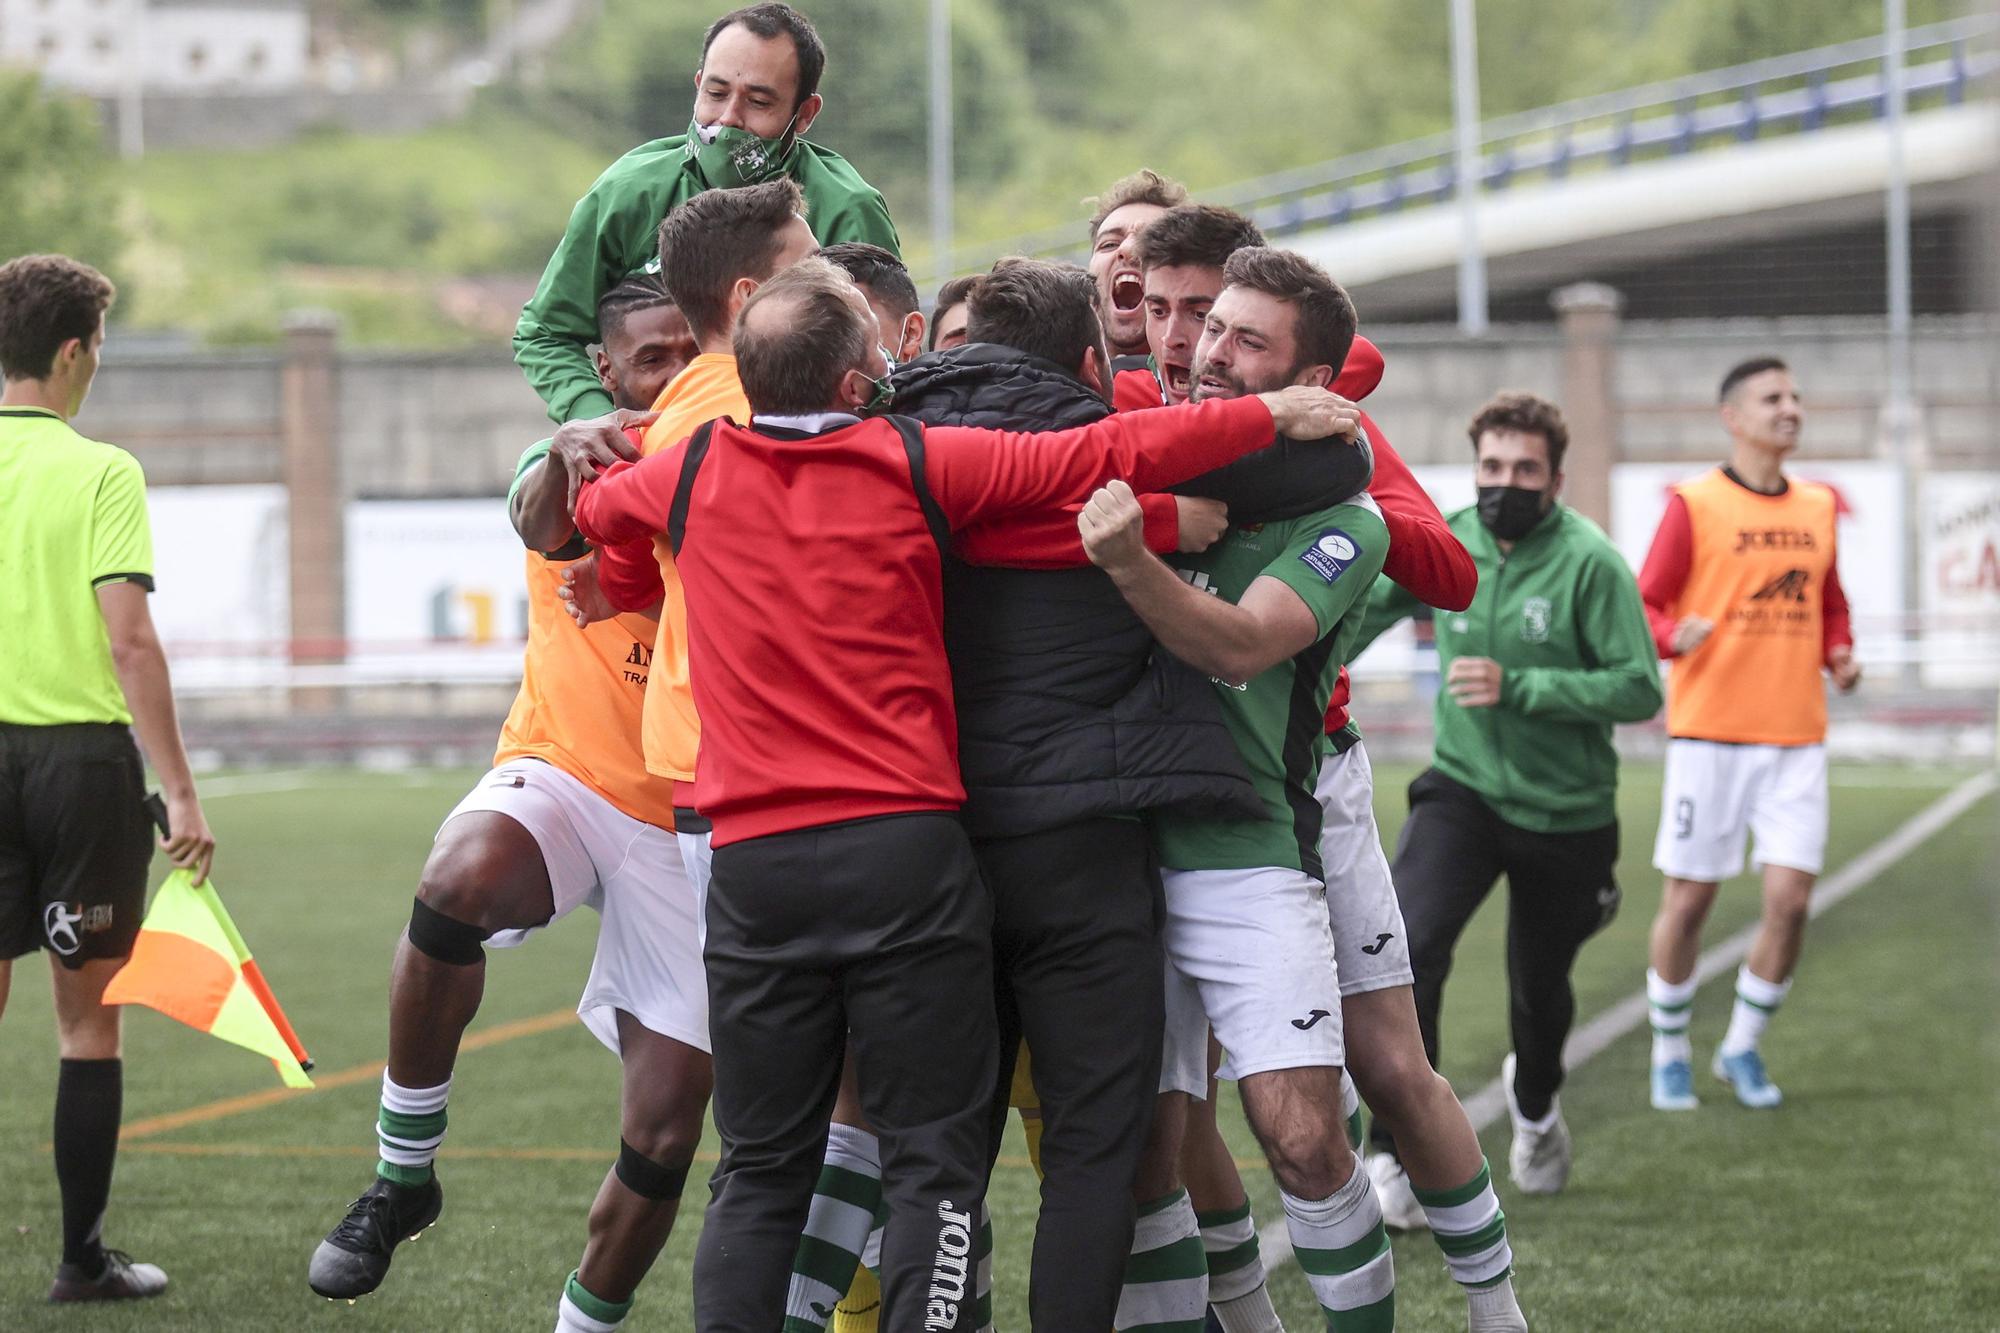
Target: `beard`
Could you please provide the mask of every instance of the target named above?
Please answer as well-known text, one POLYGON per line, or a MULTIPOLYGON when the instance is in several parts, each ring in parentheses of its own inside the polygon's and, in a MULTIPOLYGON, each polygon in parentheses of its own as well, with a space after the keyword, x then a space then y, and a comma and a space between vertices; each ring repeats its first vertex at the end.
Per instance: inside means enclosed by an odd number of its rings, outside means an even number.
POLYGON ((1245 396, 1253 391, 1242 378, 1232 371, 1214 368, 1203 362, 1193 367, 1190 373, 1189 401, 1197 403, 1209 399, 1227 399, 1245 396), (1204 379, 1215 381, 1214 388, 1204 384, 1204 379))

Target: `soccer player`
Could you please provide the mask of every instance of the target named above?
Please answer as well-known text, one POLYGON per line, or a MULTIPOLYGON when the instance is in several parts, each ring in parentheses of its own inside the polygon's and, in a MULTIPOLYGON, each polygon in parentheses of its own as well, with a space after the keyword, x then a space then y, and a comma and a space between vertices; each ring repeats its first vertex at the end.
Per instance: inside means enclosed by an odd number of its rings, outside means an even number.
MULTIPOLYGON (((1408 1229, 1437 1221, 1434 1233, 1452 1270, 1496 1327, 1507 1328, 1512 1298, 1503 1287, 1511 1252, 1492 1234, 1501 1223, 1474 1132, 1455 1096, 1424 1057, 1403 925, 1373 815, 1372 773, 1364 745, 1348 714, 1346 672, 1341 669, 1328 710, 1316 794, 1322 811, 1321 858, 1330 876, 1325 900, 1334 938, 1349 1073, 1380 1119, 1397 1127, 1435 1204, 1428 1212, 1404 1184, 1383 1194, 1386 1222, 1408 1229)), ((1198 1094, 1191 1106, 1178 1168, 1194 1203, 1209 1271, 1209 1296, 1219 1320, 1235 1333, 1264 1333, 1279 1326, 1266 1286, 1254 1219, 1234 1158, 1216 1125, 1214 1101, 1198 1094)), ((1224 287, 1224 267, 1231 254, 1263 240, 1252 222, 1230 210, 1192 204, 1175 207, 1127 242, 1144 264, 1149 336, 1156 348, 1155 366, 1191 360, 1210 309, 1224 287)), ((1370 488, 1391 538, 1383 573, 1434 607, 1460 611, 1470 604, 1478 578, 1471 558, 1371 417, 1361 413, 1376 463, 1370 488)), ((1357 334, 1335 381, 1336 393, 1364 399, 1380 380, 1383 362, 1375 347, 1357 334)), ((1120 372, 1114 389, 1121 407, 1134 409, 1179 397, 1156 369, 1120 372)), ((1352 1087, 1344 1089, 1352 1144, 1360 1148, 1358 1107, 1352 1087)))
POLYGON ((696 1262, 697 1328, 767 1332, 781 1323, 791 1261, 819 1166, 845 1038, 853 1044, 864 1111, 881 1136, 889 1219, 883 1255, 884 1325, 952 1331, 968 1325, 972 1228, 984 1195, 988 1103, 998 1064, 991 999, 990 904, 956 813, 963 798, 940 610, 942 545, 952 530, 1077 498, 1116 472, 1155 486, 1202 472, 1267 443, 1275 426, 1301 439, 1332 434, 1352 420, 1329 393, 1298 389, 1190 412, 1119 417, 1070 431, 1023 436, 859 418, 888 383, 873 313, 839 269, 809 258, 764 283, 746 302, 733 338, 752 421, 713 423, 686 443, 609 473, 582 489, 576 513, 585 535, 613 541, 665 530, 687 591, 692 679, 704 726, 695 803, 715 829, 705 948, 718 1056, 715 1113, 724 1148, 696 1262))
POLYGON ((1155 218, 1187 200, 1186 187, 1151 170, 1144 168, 1114 183, 1091 202, 1089 273, 1098 285, 1101 318, 1116 370, 1143 366, 1149 353, 1146 311, 1143 302, 1142 266, 1127 242, 1155 218))
POLYGON ((1763 911, 1758 933, 1738 974, 1733 1016, 1711 1067, 1747 1108, 1774 1108, 1782 1099, 1761 1058, 1759 1038, 1788 991, 1800 955, 1811 890, 1822 866, 1828 819, 1823 668, 1843 693, 1861 680, 1836 560, 1837 501, 1829 487, 1787 478, 1784 463, 1797 448, 1805 412, 1791 372, 1777 357, 1758 357, 1734 366, 1720 384, 1721 420, 1732 441, 1730 462, 1674 489, 1638 579, 1659 653, 1672 661, 1668 689, 1668 757, 1654 864, 1666 878, 1652 931, 1647 989, 1652 1023, 1651 1102, 1659 1110, 1695 1108, 1688 1028, 1701 930, 1721 882, 1743 869, 1746 834, 1755 833, 1755 860, 1763 868, 1763 911))
MULTIPOLYGON (((1480 590, 1467 611, 1437 617, 1437 645, 1446 688, 1437 695, 1435 763, 1409 787, 1410 810, 1391 873, 1407 932, 1424 1053, 1437 1065, 1442 992, 1460 935, 1501 874, 1508 879, 1507 955, 1512 1043, 1502 1074, 1512 1123, 1511 1175, 1523 1193, 1554 1194, 1567 1183, 1572 1147, 1557 1095, 1563 1079, 1562 1050, 1575 1014, 1570 972, 1582 944, 1611 920, 1618 906, 1615 723, 1650 719, 1662 702, 1657 663, 1637 586, 1618 551, 1595 525, 1559 501, 1568 431, 1557 406, 1529 393, 1503 393, 1484 406, 1469 425, 1479 500, 1450 519, 1480 568, 1480 590)), ((1387 1194, 1416 1187, 1418 1200, 1434 1199, 1437 1185, 1391 1118, 1377 1117, 1371 1173, 1387 1194)), ((1372 593, 1362 646, 1418 608, 1418 598, 1385 580, 1372 593)))
MULTIPOLYGON (((1360 611, 1388 547, 1387 531, 1367 498, 1253 529, 1235 528, 1207 551, 1165 565, 1145 548, 1142 509, 1122 481, 1097 492, 1079 518, 1085 547, 1168 651, 1215 678, 1232 735, 1251 769, 1264 809, 1260 819, 1238 822, 1178 814, 1155 824, 1165 880, 1169 1067, 1204 1069, 1211 1024, 1283 1197, 1291 1240, 1331 1329, 1378 1329, 1393 1325, 1393 1265, 1377 1199, 1347 1140, 1342 1107, 1342 1049, 1338 978, 1318 846, 1320 811, 1314 792, 1325 712, 1347 647, 1360 633, 1360 611)), ((1254 246, 1231 254, 1192 366, 1193 399, 1205 408, 1282 384, 1330 384, 1348 354, 1356 319, 1345 292, 1301 256, 1254 246)), ((1196 1236, 1195 1212, 1183 1192, 1142 1224, 1135 1252, 1171 1235, 1196 1236)), ((1121 1328, 1202 1316, 1206 1279, 1199 1268, 1181 1277, 1184 1308, 1120 1312, 1121 1328)), ((1160 1143, 1160 1159, 1172 1161, 1179 1143, 1160 1143)))
POLYGON ((966 298, 979 276, 971 275, 948 280, 939 288, 931 317, 928 350, 941 351, 962 345, 967 341, 966 328, 968 318, 966 298))
POLYGON ((514 336, 515 358, 558 424, 612 411, 584 350, 596 338, 595 303, 617 281, 656 262, 656 230, 670 210, 701 192, 790 178, 804 191, 820 241, 868 241, 896 251, 900 244, 882 199, 841 156, 804 138, 824 104, 817 91, 826 61, 825 47, 807 17, 785 3, 757 3, 720 16, 705 33, 689 132, 640 145, 611 165, 578 204, 534 294, 524 308, 514 336))
POLYGON ((881 345, 892 361, 899 364, 913 360, 925 350, 926 320, 920 308, 919 296, 907 268, 895 254, 881 247, 863 242, 843 242, 821 248, 820 255, 846 272, 860 289, 878 320, 881 345))
MULTIPOLYGON (((554 595, 566 567, 589 550, 565 522, 569 481, 544 440, 522 455, 508 507, 525 542, 530 635, 520 692, 502 731, 493 769, 445 820, 424 870, 408 930, 396 953, 390 993, 390 1050, 377 1126, 380 1155, 374 1179, 311 1257, 309 1283, 321 1296, 352 1299, 380 1286, 397 1245, 437 1219, 443 1199, 433 1163, 446 1130, 447 1102, 458 1046, 482 999, 485 943, 510 946, 584 902, 603 913, 597 952, 578 1010, 587 1028, 619 1056, 624 1070, 619 1152, 590 1212, 588 1245, 559 1302, 559 1333, 605 1333, 618 1324, 670 1230, 701 1130, 710 1085, 706 1012, 695 903, 673 832, 671 783, 645 772, 638 739, 654 626, 640 617, 621 617, 578 631, 554 595)), ((679 369, 675 352, 688 325, 655 278, 641 277, 615 287, 601 302, 601 379, 623 413, 635 416, 679 369)))
POLYGON ((62 1255, 48 1299, 56 1303, 158 1296, 169 1283, 164 1271, 104 1245, 103 1234, 122 1109, 121 1008, 102 1003, 103 989, 129 956, 143 918, 152 840, 136 731, 165 793, 168 832, 159 841, 174 864, 205 880, 215 846, 199 802, 179 730, 166 661, 148 609, 153 564, 143 473, 131 454, 76 434, 68 422, 80 410, 97 371, 114 286, 96 270, 61 255, 28 255, 0 265, 0 492, 8 498, 9 523, 0 541, 0 721, 0 1010, 4 1010, 13 959, 45 948, 50 956, 59 1047, 53 1150, 62 1211, 62 1255))

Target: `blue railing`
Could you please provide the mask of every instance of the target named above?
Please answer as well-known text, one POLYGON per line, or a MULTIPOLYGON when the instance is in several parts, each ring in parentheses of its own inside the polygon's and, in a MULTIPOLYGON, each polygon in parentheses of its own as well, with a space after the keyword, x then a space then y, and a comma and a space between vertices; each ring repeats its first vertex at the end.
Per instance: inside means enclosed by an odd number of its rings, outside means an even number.
MULTIPOLYGON (((1796 134, 1883 117, 1887 110, 1884 39, 1880 35, 1496 118, 1482 124, 1481 186, 1488 191, 1650 161, 1785 134, 1796 134)), ((1201 192, 1202 199, 1248 212, 1269 237, 1280 237, 1448 200, 1456 185, 1454 142, 1450 133, 1441 133, 1201 192)), ((1905 45, 1906 106, 1912 110, 1959 104, 1978 94, 2000 65, 1991 43, 2000 20, 1982 15, 1907 30, 1905 45)), ((1004 254, 1081 260, 1086 252, 1075 223, 952 251, 950 272, 979 271, 1004 254)))

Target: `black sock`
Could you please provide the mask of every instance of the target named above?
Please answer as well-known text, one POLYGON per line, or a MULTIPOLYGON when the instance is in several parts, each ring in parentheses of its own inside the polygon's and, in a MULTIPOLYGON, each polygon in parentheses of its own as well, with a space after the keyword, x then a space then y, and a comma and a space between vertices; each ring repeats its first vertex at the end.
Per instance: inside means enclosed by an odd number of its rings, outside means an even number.
POLYGON ((101 1228, 112 1178, 122 1111, 122 1061, 118 1059, 95 1060, 61 1059, 54 1118, 53 1149, 63 1211, 63 1263, 83 1266, 94 1273, 102 1264, 101 1228))

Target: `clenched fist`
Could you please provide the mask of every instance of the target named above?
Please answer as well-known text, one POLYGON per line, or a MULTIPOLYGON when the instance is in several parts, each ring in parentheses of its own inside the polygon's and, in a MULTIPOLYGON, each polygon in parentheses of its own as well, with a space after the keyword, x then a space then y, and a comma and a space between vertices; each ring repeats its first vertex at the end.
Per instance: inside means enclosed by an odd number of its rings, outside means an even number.
POLYGON ((1227 506, 1223 502, 1207 498, 1176 496, 1178 527, 1177 551, 1186 554, 1200 553, 1220 539, 1228 530, 1227 506))
POLYGON ((1078 525, 1086 555, 1098 567, 1113 571, 1145 560, 1148 555, 1144 537, 1144 515, 1132 488, 1123 480, 1113 480, 1095 492, 1079 514, 1078 525))

